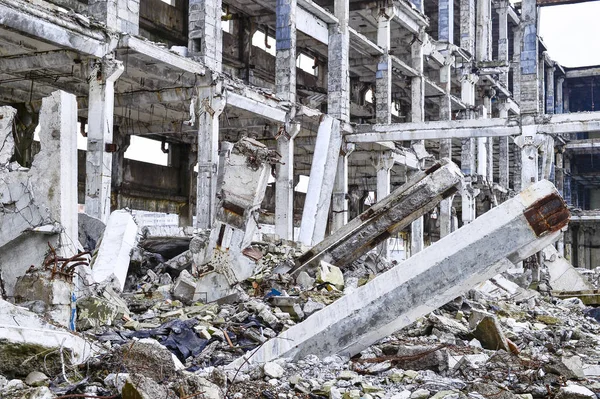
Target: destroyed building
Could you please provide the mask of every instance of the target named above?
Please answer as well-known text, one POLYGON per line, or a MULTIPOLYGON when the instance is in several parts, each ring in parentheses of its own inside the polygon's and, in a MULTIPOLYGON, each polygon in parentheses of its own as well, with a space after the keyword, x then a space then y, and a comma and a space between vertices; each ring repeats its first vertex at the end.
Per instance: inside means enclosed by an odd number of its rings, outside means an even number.
POLYGON ((471 398, 519 395, 587 398, 600 393, 600 354, 591 350, 600 317, 590 306, 599 305, 600 223, 599 133, 600 66, 572 67, 555 62, 538 33, 541 7, 574 2, 570 0, 317 0, 0 0, 0 391, 48 397, 180 397, 241 398, 257 388, 266 397, 297 397, 285 390, 318 397, 471 398), (166 166, 126 158, 136 138, 150 139, 167 156, 166 166), (175 215, 178 226, 145 226, 132 210, 175 215), (312 383, 318 375, 294 377, 308 365, 336 375, 337 383, 312 383), (509 362, 518 370, 538 370, 525 381, 496 371, 509 362), (360 379, 358 374, 377 375, 400 386, 382 389, 360 379), (484 369, 496 374, 495 380, 477 380, 484 369), (261 384, 239 390, 258 375, 261 384))

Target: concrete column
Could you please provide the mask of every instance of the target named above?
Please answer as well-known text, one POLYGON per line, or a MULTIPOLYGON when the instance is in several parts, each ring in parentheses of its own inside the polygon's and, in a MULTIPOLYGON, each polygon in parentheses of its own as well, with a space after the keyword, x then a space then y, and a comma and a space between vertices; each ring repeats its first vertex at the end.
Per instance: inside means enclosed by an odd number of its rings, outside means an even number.
POLYGON ((285 101, 289 101, 295 104, 296 96, 296 24, 295 20, 297 0, 276 0, 276 66, 275 77, 276 91, 277 95, 285 101))
POLYGON ((40 111, 40 142, 47 147, 39 154, 35 156, 31 170, 40 171, 37 177, 39 184, 34 190, 44 192, 45 185, 49 185, 48 196, 42 200, 47 202, 49 219, 59 222, 62 228, 59 245, 57 249, 59 256, 70 257, 78 252, 77 178, 77 103, 74 95, 61 91, 55 91, 49 96, 42 99, 42 105, 40 111))
MULTIPOLYGON (((444 66, 440 70, 440 82, 444 90, 444 94, 440 98, 440 120, 452 120, 451 100, 450 96, 451 90, 451 69, 454 62, 454 56, 448 55, 445 60, 444 66)), ((440 237, 444 237, 452 232, 452 204, 454 195, 440 201, 439 225, 440 223, 440 237)), ((452 159, 452 139, 440 139, 440 158, 452 159)))
POLYGON ((563 84, 565 79, 564 76, 561 76, 556 79, 556 99, 555 112, 556 114, 560 114, 564 112, 563 109, 563 84))
POLYGON ((546 68, 546 114, 555 114, 555 77, 554 79, 555 66, 553 65, 546 68))
POLYGON ((350 91, 349 68, 349 36, 348 29, 349 7, 349 2, 344 0, 334 0, 334 14, 339 20, 339 24, 333 24, 329 25, 328 66, 328 114, 332 117, 337 118, 345 122, 349 121, 350 113, 350 91))
POLYGON ((512 83, 512 87, 513 99, 520 105, 521 99, 521 51, 523 31, 519 25, 513 29, 513 49, 512 68, 513 76, 512 83))
POLYGON ((580 224, 577 231, 577 267, 582 268, 586 268, 586 255, 585 240, 586 236, 585 231, 583 225, 580 224))
MULTIPOLYGON (((476 167, 475 138, 462 139, 461 146, 461 170, 465 177, 465 185, 461 191, 462 215, 462 225, 470 223, 475 219, 475 204, 476 190, 473 189, 472 182, 477 172, 476 167)), ((464 70, 461 79, 461 99, 468 107, 466 118, 470 119, 473 115, 472 108, 475 102, 475 84, 478 80, 477 76, 470 74, 470 71, 464 70)))
POLYGON ((555 173, 555 185, 560 194, 564 197, 564 172, 563 155, 564 149, 557 146, 555 154, 555 166, 556 164, 555 173))
MULTIPOLYGON (((394 164, 394 160, 392 154, 388 151, 379 153, 377 157, 373 162, 377 172, 377 190, 376 192, 377 202, 380 202, 390 194, 391 190, 391 170, 394 164)), ((386 239, 380 244, 378 253, 387 258, 389 255, 389 251, 388 240, 386 239)))
POLYGON ((110 204, 112 164, 112 152, 114 101, 114 83, 124 71, 123 64, 119 61, 105 59, 93 63, 90 74, 89 84, 88 115, 88 140, 86 158, 86 179, 85 210, 87 214, 101 220, 106 224, 110 211, 110 204))
POLYGON ((538 181, 538 153, 539 147, 544 143, 544 136, 535 133, 536 126, 533 123, 533 118, 528 116, 522 119, 523 124, 522 129, 522 135, 515 137, 515 142, 521 149, 521 190, 526 188, 538 181))
POLYGON ((569 113, 570 111, 570 107, 569 102, 570 104, 570 95, 571 89, 570 91, 569 85, 567 81, 564 82, 563 93, 563 113, 569 113))
POLYGON ((225 106, 225 100, 221 94, 221 82, 218 80, 213 83, 211 78, 207 75, 201 85, 196 87, 198 95, 196 103, 198 119, 198 163, 196 217, 196 228, 207 229, 212 228, 215 218, 217 194, 217 182, 219 159, 219 117, 225 106))
POLYGON ((189 226, 193 226, 193 204, 191 201, 192 196, 193 174, 193 169, 197 161, 197 157, 189 144, 181 144, 169 143, 168 154, 168 166, 178 170, 179 180, 180 194, 188 199, 184 205, 180 207, 178 212, 179 218, 179 226, 184 227, 189 226))
POLYGON ((278 151, 281 156, 281 161, 276 167, 277 173, 275 189, 275 232, 280 238, 288 240, 293 240, 294 217, 293 209, 294 177, 294 139, 300 130, 300 123, 291 124, 291 131, 280 134, 277 139, 277 143, 278 151))
MULTIPOLYGON (((486 174, 484 175, 490 186, 493 182, 494 158, 494 137, 488 137, 485 144, 486 148, 486 174)), ((496 95, 493 89, 488 92, 488 95, 484 97, 484 101, 485 109, 484 114, 486 118, 492 118, 492 98, 496 95)))
POLYGON ((344 143, 339 155, 332 199, 332 210, 333 214, 332 219, 332 233, 336 231, 348 223, 349 218, 348 189, 348 158, 354 150, 355 146, 353 143, 344 143))
POLYGON ((307 245, 311 246, 323 240, 326 230, 333 189, 342 140, 340 121, 325 114, 319 126, 311 170, 298 240, 307 245))
POLYGON ((119 209, 123 208, 123 204, 121 192, 121 187, 124 180, 124 166, 125 159, 124 155, 130 144, 130 135, 123 132, 121 130, 118 126, 114 126, 113 131, 113 143, 116 147, 112 157, 112 163, 111 194, 111 210, 119 209))
MULTIPOLYGON (((508 1, 501 1, 498 8, 496 10, 499 16, 498 25, 499 38, 498 39, 498 60, 503 62, 509 63, 508 29, 508 9, 509 5, 508 1)), ((505 72, 500 75, 500 81, 508 88, 508 81, 509 76, 508 72, 505 72)))
MULTIPOLYGON (((488 137, 478 137, 477 140, 477 175, 482 177, 482 178, 486 179, 488 174, 488 137)), ((481 106, 480 119, 487 119, 487 110, 485 106, 481 106)))
POLYGON ((460 0, 460 47, 466 50, 471 54, 475 54, 475 40, 476 34, 475 11, 475 0, 460 0))
POLYGON ((521 22, 522 36, 522 50, 520 54, 520 106, 521 114, 536 114, 540 111, 539 102, 539 96, 538 67, 539 63, 538 56, 538 50, 537 27, 538 20, 536 0, 522 0, 521 22))
MULTIPOLYGON (((425 39, 424 33, 421 33, 416 41, 411 45, 411 63, 413 68, 417 71, 418 75, 411 79, 411 118, 412 122, 423 122, 425 112, 424 107, 425 93, 425 89, 423 73, 423 43, 425 39)), ((424 248, 424 221, 422 216, 411 224, 411 256, 413 256, 424 248)), ((423 143, 423 141, 417 141, 417 143, 423 143)))
POLYGON ((439 0, 438 5, 438 41, 453 44, 454 40, 454 0, 439 0))
POLYGON ((477 61, 487 61, 491 60, 491 52, 492 48, 491 44, 492 34, 491 0, 477 0, 477 12, 476 45, 476 57, 477 61))
POLYGON ((227 366, 232 372, 247 364, 263 364, 276 358, 301 359, 310 354, 324 356, 336 354, 352 356, 381 339, 405 327, 414 321, 466 292, 474 286, 510 268, 515 263, 544 248, 557 238, 556 230, 567 224, 569 212, 549 182, 541 182, 529 190, 481 216, 478 220, 431 246, 318 312, 262 345, 259 349, 227 366), (536 207, 535 202, 545 199, 552 208, 536 207), (542 223, 537 225, 531 213, 542 217, 542 223))
MULTIPOLYGON (((499 183, 502 188, 509 189, 509 169, 510 165, 509 150, 509 137, 499 137, 499 155, 498 159, 499 175, 499 183)), ((499 104, 498 107, 500 115, 500 118, 508 118, 508 104, 504 101, 499 104)))
MULTIPOLYGON (((347 123, 350 119, 350 89, 349 66, 349 34, 348 30, 349 8, 349 2, 344 0, 334 0, 334 13, 340 24, 329 24, 328 67, 327 81, 328 91, 328 115, 335 118, 347 123)), ((333 166, 336 170, 334 183, 332 203, 333 218, 332 223, 332 231, 336 230, 348 222, 348 155, 353 151, 353 146, 343 148, 339 146, 338 151, 337 165, 333 166)), ((309 233, 305 230, 305 238, 308 242, 309 233)), ((303 213, 303 225, 305 223, 303 213)))
POLYGON ((189 0, 188 27, 188 55, 199 60, 207 67, 216 72, 222 71, 222 29, 221 25, 222 5, 222 0, 189 0))
POLYGON ((140 0, 88 0, 88 13, 107 27, 112 30, 129 34, 139 35, 139 18, 140 0))
POLYGON ((392 103, 392 63, 389 56, 390 44, 390 32, 391 18, 384 12, 379 12, 378 17, 377 45, 381 47, 384 52, 381 56, 377 65, 375 98, 376 114, 376 123, 391 123, 391 111, 390 107, 392 103))

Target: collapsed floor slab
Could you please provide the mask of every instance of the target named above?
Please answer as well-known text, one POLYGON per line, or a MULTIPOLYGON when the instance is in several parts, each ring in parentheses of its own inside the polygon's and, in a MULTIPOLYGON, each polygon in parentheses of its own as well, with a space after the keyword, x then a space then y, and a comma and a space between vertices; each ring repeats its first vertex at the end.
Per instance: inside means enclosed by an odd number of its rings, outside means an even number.
POLYGON ((558 238, 560 229, 568 223, 570 215, 564 202, 552 184, 544 180, 530 187, 517 196, 488 212, 363 286, 262 345, 258 350, 239 359, 229 365, 229 369, 236 369, 245 363, 262 363, 281 357, 298 359, 310 354, 322 356, 337 354, 353 355, 384 337, 410 324, 420 317, 450 301, 475 285, 509 268, 512 264, 542 249, 558 238))
POLYGON ((457 191, 463 177, 459 167, 447 159, 444 159, 426 171, 417 173, 407 182, 382 200, 338 230, 305 253, 298 259, 297 264, 289 273, 294 273, 309 265, 315 265, 322 260, 340 267, 345 266, 357 259, 363 254, 393 235, 430 210, 442 200, 457 191))

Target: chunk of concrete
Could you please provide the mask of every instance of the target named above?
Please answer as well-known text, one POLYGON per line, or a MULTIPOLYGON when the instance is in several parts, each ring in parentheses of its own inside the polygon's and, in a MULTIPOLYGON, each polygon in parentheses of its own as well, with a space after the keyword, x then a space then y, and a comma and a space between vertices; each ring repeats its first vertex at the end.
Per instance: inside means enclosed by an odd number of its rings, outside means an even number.
POLYGON ((80 243, 86 251, 91 251, 95 249, 102 236, 104 233, 106 226, 101 220, 84 213, 79 213, 78 216, 79 238, 80 243))
POLYGON ((547 266, 550 277, 550 285, 554 291, 573 291, 592 290, 595 288, 568 262, 553 246, 549 246, 543 250, 544 264, 547 266))
POLYGON ((31 301, 42 301, 47 305, 46 310, 46 315, 52 320, 67 328, 70 324, 71 318, 72 300, 71 296, 74 289, 73 283, 65 281, 59 278, 51 279, 49 272, 35 271, 26 274, 17 279, 15 287, 15 300, 17 303, 31 301))
POLYGON ((95 281, 101 283, 113 278, 116 284, 123 290, 130 262, 132 249, 136 245, 138 228, 131 214, 124 210, 118 210, 113 212, 110 216, 96 258, 93 259, 92 268, 92 274, 95 281))
POLYGON ((187 303, 193 302, 194 294, 196 289, 197 281, 187 270, 183 270, 179 275, 176 280, 173 287, 173 297, 187 303))
POLYGON ((58 349, 63 347, 65 362, 72 364, 80 364, 99 352, 99 348, 75 334, 47 322, 35 314, 27 310, 0 299, 0 374, 10 377, 24 377, 32 371, 48 369, 50 373, 58 373, 62 367, 58 349))
POLYGON ((392 269, 380 275, 365 285, 346 295, 262 345, 258 350, 231 363, 228 368, 233 370, 245 363, 263 363, 281 357, 296 359, 312 354, 323 356, 334 354, 354 355, 366 347, 402 328, 467 291, 474 285, 506 270, 517 262, 539 251, 557 239, 561 228, 568 223, 570 215, 566 205, 552 184, 545 180, 532 185, 517 196, 484 214, 472 222, 428 247, 392 269))
POLYGON ((473 333, 473 334, 481 343, 484 348, 492 350, 504 350, 508 352, 510 351, 509 345, 507 339, 502 330, 497 319, 492 316, 485 316, 477 325, 473 333))
POLYGON ((334 286, 339 290, 343 290, 344 284, 344 277, 341 270, 336 266, 330 264, 324 261, 321 261, 318 268, 316 277, 316 281, 320 283, 326 283, 330 284, 334 286))

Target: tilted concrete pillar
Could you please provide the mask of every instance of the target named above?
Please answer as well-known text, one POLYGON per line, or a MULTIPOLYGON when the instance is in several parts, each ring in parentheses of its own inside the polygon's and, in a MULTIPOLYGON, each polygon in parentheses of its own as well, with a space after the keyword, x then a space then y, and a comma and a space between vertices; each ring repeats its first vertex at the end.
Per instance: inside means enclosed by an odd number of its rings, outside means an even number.
POLYGON ((307 245, 311 246, 321 241, 325 236, 331 201, 342 140, 340 121, 325 114, 319 126, 311 168, 299 236, 298 240, 307 245))
POLYGON ((101 220, 106 223, 110 214, 111 193, 112 157, 114 103, 114 83, 124 71, 123 64, 119 61, 104 59, 92 63, 89 82, 88 133, 86 160, 86 179, 85 212, 89 215, 101 220))
POLYGON ((411 324, 416 320, 469 290, 474 286, 513 266, 517 262, 547 246, 557 238, 560 229, 568 223, 570 214, 566 206, 550 182, 542 181, 479 217, 475 221, 432 245, 351 293, 343 297, 272 339, 264 343, 261 347, 230 364, 227 368, 233 372, 246 363, 259 364, 278 358, 299 359, 311 354, 323 357, 335 354, 352 356, 381 339, 411 324))
POLYGON ((338 164, 336 174, 332 199, 332 226, 331 231, 334 232, 347 224, 349 218, 348 189, 348 158, 355 148, 354 143, 343 143, 338 160, 338 164))
POLYGON ((321 259, 338 266, 343 267, 349 264, 371 249, 407 226, 413 221, 435 207, 440 200, 456 192, 462 180, 462 175, 457 166, 448 160, 443 160, 426 171, 418 171, 407 182, 347 224, 305 253, 297 261, 297 265, 288 273, 294 273, 307 266, 317 264, 321 259))
POLYGON ((198 123, 198 166, 196 212, 196 228, 209 229, 213 227, 216 209, 217 183, 219 157, 218 153, 219 145, 219 117, 226 104, 221 92, 222 83, 219 79, 214 82, 207 78, 203 86, 197 86, 196 112, 198 123))
POLYGON ((222 5, 222 0, 189 0, 188 25, 188 55, 193 58, 196 58, 213 71, 217 72, 221 72, 222 68, 222 29, 221 25, 222 5))
POLYGON ((294 139, 299 132, 301 127, 299 123, 290 124, 290 132, 285 131, 283 127, 281 133, 278 133, 277 140, 277 145, 278 151, 281 156, 281 162, 277 164, 276 169, 277 172, 275 190, 275 232, 280 238, 288 240, 293 240, 294 217, 294 211, 293 207, 294 197, 294 139))

